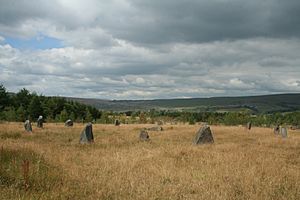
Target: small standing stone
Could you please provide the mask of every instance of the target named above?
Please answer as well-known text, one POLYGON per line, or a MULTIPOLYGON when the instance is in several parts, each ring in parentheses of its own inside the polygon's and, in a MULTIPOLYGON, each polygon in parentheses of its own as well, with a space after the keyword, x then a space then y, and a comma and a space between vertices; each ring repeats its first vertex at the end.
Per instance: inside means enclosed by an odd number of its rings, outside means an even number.
POLYGON ((280 132, 281 136, 284 138, 288 137, 287 136, 287 128, 285 127, 281 127, 280 132))
POLYGON ((211 130, 209 126, 205 125, 206 126, 201 127, 198 131, 194 140, 194 144, 201 144, 210 143, 214 143, 214 142, 213 136, 211 130))
POLYGON ((32 132, 32 126, 30 120, 26 120, 24 124, 24 127, 27 132, 32 132))
POLYGON ((250 130, 251 130, 252 124, 253 123, 249 122, 247 124, 247 129, 250 130))
POLYGON ((150 139, 149 136, 148 132, 145 130, 141 130, 140 133, 139 137, 141 141, 148 141, 150 139))
POLYGON ((279 135, 280 133, 280 126, 278 125, 277 124, 274 128, 274 134, 279 135))
POLYGON ((80 138, 80 142, 81 144, 90 143, 94 142, 94 139, 92 127, 92 123, 89 122, 85 127, 82 132, 80 138))
POLYGON ((37 127, 42 128, 43 128, 43 116, 39 116, 38 120, 37 121, 37 127))
POLYGON ((115 121, 115 126, 119 126, 120 124, 120 122, 117 118, 115 121))
POLYGON ((73 126, 73 121, 70 119, 69 119, 65 122, 65 126, 69 127, 73 126))

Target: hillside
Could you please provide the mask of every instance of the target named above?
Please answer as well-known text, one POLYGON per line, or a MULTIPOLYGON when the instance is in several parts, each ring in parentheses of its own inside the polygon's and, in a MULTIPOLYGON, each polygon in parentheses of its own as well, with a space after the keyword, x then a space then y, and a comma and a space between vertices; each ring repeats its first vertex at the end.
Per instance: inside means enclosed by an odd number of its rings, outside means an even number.
POLYGON ((216 111, 220 112, 236 110, 249 110, 256 113, 286 112, 291 111, 295 111, 300 110, 300 93, 296 94, 282 94, 270 95, 256 96, 234 97, 220 97, 202 98, 180 99, 167 99, 145 100, 109 100, 95 99, 73 98, 67 97, 67 99, 77 101, 86 104, 94 106, 99 109, 104 110, 120 111, 137 110, 162 109, 173 110, 200 111, 216 111))

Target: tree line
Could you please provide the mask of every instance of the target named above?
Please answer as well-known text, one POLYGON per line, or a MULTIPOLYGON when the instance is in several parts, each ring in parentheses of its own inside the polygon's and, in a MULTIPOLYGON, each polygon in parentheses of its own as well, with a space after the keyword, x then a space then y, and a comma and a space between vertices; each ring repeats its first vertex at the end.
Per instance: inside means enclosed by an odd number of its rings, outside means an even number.
POLYGON ((146 111, 128 111, 124 112, 102 111, 99 110, 94 107, 77 102, 68 100, 61 97, 48 97, 31 92, 24 88, 15 94, 8 93, 6 89, 3 85, 0 85, 0 120, 11 121, 24 121, 28 119, 35 121, 41 114, 47 122, 64 122, 68 119, 79 122, 86 122, 93 121, 97 123, 111 124, 117 119, 122 123, 155 123, 159 121, 174 123, 185 123, 194 124, 200 122, 205 122, 212 125, 216 125, 220 124, 227 125, 241 125, 251 121, 254 126, 270 126, 278 124, 282 124, 296 126, 300 127, 300 112, 261 114, 254 115, 248 112, 199 112, 168 110, 157 110, 153 109, 146 111))
POLYGON ((101 117, 101 112, 95 108, 87 105, 72 101, 69 101, 64 98, 60 97, 47 97, 30 91, 24 88, 14 94, 8 92, 4 86, 0 84, 0 120, 11 121, 24 121, 27 119, 34 121, 41 115, 49 122, 64 122, 70 118, 75 121, 80 121, 85 122, 94 120, 101 117))

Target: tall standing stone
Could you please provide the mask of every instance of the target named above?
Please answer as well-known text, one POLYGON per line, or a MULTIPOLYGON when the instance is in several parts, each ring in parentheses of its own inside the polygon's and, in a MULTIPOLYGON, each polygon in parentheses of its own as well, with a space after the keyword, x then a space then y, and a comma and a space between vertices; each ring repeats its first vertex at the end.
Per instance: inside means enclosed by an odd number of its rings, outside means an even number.
POLYGON ((247 129, 250 130, 251 130, 252 124, 253 123, 249 122, 247 124, 247 129))
POLYGON ((92 127, 92 123, 89 122, 85 127, 82 132, 80 138, 80 142, 81 144, 90 143, 94 142, 94 139, 92 127))
POLYGON ((201 127, 196 134, 194 141, 194 144, 201 144, 210 143, 214 143, 214 141, 213 136, 211 130, 209 126, 205 125, 206 126, 201 127))
POLYGON ((277 124, 274 128, 274 134, 279 135, 280 133, 280 126, 278 125, 277 124))
POLYGON ((39 116, 38 120, 37 121, 37 127, 42 128, 43 128, 43 116, 39 116))
POLYGON ((24 127, 27 132, 32 132, 32 126, 30 120, 26 120, 24 124, 24 127))
POLYGON ((281 136, 284 138, 288 137, 287 136, 287 128, 285 127, 281 127, 280 132, 281 136))

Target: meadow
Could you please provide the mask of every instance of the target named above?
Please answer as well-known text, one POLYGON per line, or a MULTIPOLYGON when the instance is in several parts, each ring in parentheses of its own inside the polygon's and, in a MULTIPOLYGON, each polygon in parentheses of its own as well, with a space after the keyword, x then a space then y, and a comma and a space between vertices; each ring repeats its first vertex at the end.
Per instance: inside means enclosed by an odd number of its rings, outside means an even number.
POLYGON ((158 132, 149 132, 150 142, 139 141, 138 135, 141 128, 154 126, 149 124, 136 124, 119 126, 94 124, 93 127, 95 142, 89 145, 79 145, 80 134, 85 124, 76 124, 72 127, 66 127, 60 123, 44 124, 44 129, 38 129, 34 124, 33 133, 29 134, 24 131, 23 123, 0 123, 0 199, 151 199, 155 200, 162 199, 257 199, 287 200, 300 199, 300 130, 289 130, 288 138, 282 138, 273 134, 272 129, 253 127, 249 132, 242 127, 216 126, 211 126, 215 142, 214 144, 200 145, 193 145, 192 141, 200 125, 163 125, 164 131, 158 132))

